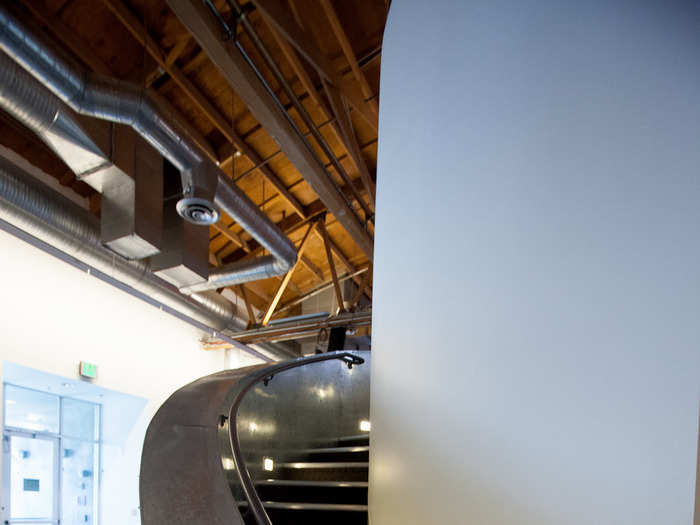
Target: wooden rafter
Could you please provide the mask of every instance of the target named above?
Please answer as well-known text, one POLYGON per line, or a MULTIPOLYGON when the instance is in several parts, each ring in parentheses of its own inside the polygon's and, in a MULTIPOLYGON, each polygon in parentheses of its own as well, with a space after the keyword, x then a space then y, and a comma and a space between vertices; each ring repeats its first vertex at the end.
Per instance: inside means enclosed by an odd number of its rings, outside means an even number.
POLYGON ((237 94, 244 100, 253 116, 261 123, 276 140, 289 159, 324 203, 329 210, 338 210, 336 214, 339 221, 358 246, 370 259, 373 255, 373 239, 318 162, 281 110, 277 107, 261 82, 252 70, 240 52, 231 42, 222 41, 220 31, 214 16, 206 6, 196 0, 168 0, 168 4, 180 20, 189 30, 237 94))
POLYGON ((249 253, 250 249, 246 241, 236 232, 230 229, 230 226, 227 226, 220 221, 212 225, 214 229, 223 235, 229 240, 245 251, 249 253))
POLYGON ((327 230, 325 224, 325 217, 318 222, 318 228, 320 231, 323 238, 327 258, 330 270, 339 311, 340 312, 345 312, 342 293, 331 250, 330 242, 327 230))
MULTIPOLYGON (((349 184, 351 181, 350 175, 342 164, 338 161, 337 157, 330 147, 327 142, 314 123, 305 120, 310 126, 310 132, 313 136, 315 141, 324 152, 333 166, 334 171, 339 175, 344 182, 349 184)), ((365 213, 365 217, 373 218, 373 210, 357 192, 355 192, 354 201, 357 202, 365 213)), ((312 120, 303 105, 298 101, 299 103, 294 105, 296 112, 304 119, 307 117, 312 120)), ((274 64, 274 69, 278 68, 277 64, 274 64)), ((292 93, 292 97, 296 98, 296 94, 292 93)), ((273 30, 274 26, 268 23, 273 30)), ((343 144, 343 139, 341 136, 340 140, 343 144)), ((349 186, 354 190, 354 185, 349 186)), ((286 93, 289 97, 289 92, 286 93)))
MULTIPOLYGON (((298 259, 295 264, 285 275, 276 293, 267 309, 262 321, 262 326, 266 326, 269 322, 285 290, 288 285, 295 270, 300 263, 298 259)), ((298 255, 301 256, 305 250, 311 231, 317 226, 311 221, 298 248, 298 255)))
MULTIPOLYGON (((273 36, 310 98, 316 103, 325 119, 329 119, 335 114, 334 120, 330 121, 331 128, 340 142, 348 153, 361 176, 370 197, 370 204, 374 208, 374 195, 373 184, 367 164, 361 154, 357 140, 348 121, 338 119, 336 108, 330 109, 325 101, 319 94, 295 51, 286 39, 282 37, 273 24, 268 21, 268 26, 273 36)), ((335 86, 329 86, 327 82, 322 82, 327 92, 330 88, 339 98, 340 94, 335 86)), ((344 110, 341 118, 349 120, 344 110)), ((334 100, 329 97, 332 105, 334 100)))
MULTIPOLYGON (((188 34, 176 42, 176 43, 167 53, 165 60, 166 65, 170 66, 174 65, 176 60, 179 58, 191 41, 191 36, 188 34)), ((158 67, 147 76, 146 85, 150 86, 157 80, 167 73, 159 64, 158 67)))
MULTIPOLYGON (((245 142, 234 131, 232 126, 204 95, 174 63, 168 63, 166 54, 155 39, 150 35, 139 21, 120 0, 102 0, 103 2, 133 36, 137 41, 141 43, 158 64, 163 68, 196 105, 213 125, 237 148, 255 164, 260 163, 261 157, 245 142)), ((259 169, 265 178, 300 216, 305 217, 303 205, 286 188, 284 184, 274 172, 267 165, 259 169)), ((215 155, 213 160, 218 161, 215 155)), ((207 148, 212 149, 207 143, 207 148)))
MULTIPOLYGON (((306 219, 302 219, 295 215, 288 215, 276 223, 277 227, 281 229, 286 235, 289 235, 306 225, 312 220, 327 211, 320 198, 307 205, 307 209, 310 216, 306 219)), ((251 255, 260 255, 263 249, 254 239, 248 241, 251 248, 251 255)), ((230 257, 231 253, 224 257, 226 262, 233 262, 245 255, 238 252, 234 257, 230 257)), ((334 218, 327 222, 328 227, 338 221, 334 218)), ((340 189, 345 192, 345 185, 340 189)), ((359 185, 359 181, 355 181, 355 185, 359 185)))
POLYGON ((256 322, 255 315, 251 304, 248 298, 246 287, 242 284, 236 286, 239 293, 239 295, 243 298, 246 308, 249 320, 249 326, 254 325, 256 322))
POLYGON ((272 299, 272 296, 262 287, 260 282, 254 281, 245 284, 246 289, 249 299, 253 305, 260 310, 264 310, 272 299))
POLYGON ((361 281, 358 285, 357 291, 355 293, 348 304, 348 310, 352 310, 364 293, 369 284, 372 273, 372 266, 370 265, 367 272, 364 273, 361 281))
POLYGON ((21 0, 22 5, 43 25, 48 29, 73 53, 95 72, 106 75, 110 75, 114 72, 98 57, 94 54, 86 44, 76 36, 75 32, 64 24, 56 17, 47 16, 49 12, 43 0, 21 0))
MULTIPOLYGON (((279 194, 275 194, 265 199, 261 206, 267 207, 281 198, 279 194)), ((304 179, 300 178, 289 186, 287 187, 291 191, 295 190, 299 186, 305 183, 304 179)), ((363 150, 377 143, 377 139, 375 138, 360 146, 361 150, 363 150)), ((346 196, 348 198, 352 198, 352 194, 343 186, 341 190, 346 196)), ((342 161, 349 157, 344 154, 338 157, 338 161, 342 161)), ((308 218, 313 214, 307 205, 306 207, 307 217, 308 218)), ((326 163, 323 168, 329 169, 332 167, 330 163, 326 163)), ((354 181, 354 183, 357 187, 359 181, 354 181)), ((272 155, 273 156, 282 152, 279 152, 272 155)))
MULTIPOLYGON (((290 235, 308 223, 310 219, 303 220, 295 216, 289 216, 276 224, 285 234, 290 235)), ((329 232, 329 239, 332 252, 338 259, 343 266, 347 269, 349 273, 354 274, 357 270, 343 251, 334 241, 329 232)), ((325 208, 321 202, 317 200, 307 206, 311 220, 325 212, 325 208)), ((262 251, 262 247, 256 244, 251 250, 249 255, 254 256, 259 255, 262 251)), ((317 228, 311 232, 322 242, 325 242, 317 228)), ((333 218, 326 223, 327 228, 333 225, 336 221, 333 218)), ((353 280, 359 285, 361 279, 357 276, 353 276, 353 280)), ((365 294, 371 301, 371 290, 366 290, 365 294)), ((323 282, 323 275, 320 271, 319 279, 323 282)), ((306 258, 305 254, 301 259, 303 263, 306 258)), ((234 259, 226 262, 232 262, 238 259, 234 259)))
POLYGON ((373 94, 366 77, 359 66, 357 58, 352 48, 352 46, 333 6, 331 0, 319 0, 322 6, 330 23, 331 27, 339 42, 345 56, 348 61, 351 68, 356 79, 360 85, 365 99, 369 99, 374 111, 378 113, 378 105, 376 99, 373 99, 373 94))
MULTIPOLYGON (((262 133, 266 130, 259 124, 258 124, 240 136, 244 141, 254 137, 258 133, 262 133)), ((231 162, 233 157, 229 153, 229 151, 220 151, 221 166, 224 166, 231 162)), ((321 96, 324 92, 324 86, 321 84, 314 85, 311 83, 318 99, 323 100, 321 96)), ((203 53, 201 53, 191 62, 189 62, 181 69, 186 73, 194 63, 199 61, 203 53)), ((318 124, 319 129, 335 123, 335 117, 331 117, 325 122, 318 124)), ((307 97, 311 97, 307 91, 298 96, 300 101, 304 102, 307 97)), ((353 70, 349 68, 340 72, 342 76, 351 75, 353 70)), ((379 57, 381 48, 376 48, 372 56, 375 58, 379 57)), ((290 111, 293 107, 293 103, 288 103, 284 105, 286 111, 290 111)), ((371 61, 362 63, 361 67, 366 67, 371 61)), ((278 96, 283 92, 279 90, 274 93, 278 96)), ((348 111, 355 111, 351 104, 348 111)), ((311 136, 311 132, 307 132, 304 136, 311 136)), ((326 114, 333 115, 329 109, 326 114)), ((167 90, 167 86, 160 89, 167 90)), ((282 38, 285 43, 287 43, 286 39, 282 38)), ((373 98, 379 98, 375 94, 373 98)), ((277 153, 282 153, 279 149, 277 153)), ((267 26, 273 28, 274 26, 267 26)))
POLYGON ((318 280, 323 281, 323 273, 318 266, 316 266, 305 254, 300 258, 302 263, 318 280))
POLYGON ((346 111, 339 92, 336 87, 324 82, 324 86, 339 128, 343 141, 346 146, 348 153, 359 170, 360 176, 366 191, 370 198, 371 204, 374 208, 376 188, 362 155, 357 139, 353 130, 350 118, 346 111))
MULTIPOLYGON (((332 252, 344 266, 350 274, 356 274, 357 268, 350 261, 342 250, 333 240, 329 233, 328 237, 330 246, 332 252)), ((359 287, 360 282, 360 278, 356 276, 351 277, 359 287)), ((365 294, 371 301, 371 291, 366 290, 365 294)), ((315 232, 319 237, 319 238, 323 243, 325 241, 317 230, 315 232)), ((326 229, 331 223, 327 223, 326 225, 326 229)))
MULTIPOLYGON (((315 214, 320 213, 319 209, 313 208, 311 204, 318 205, 325 209, 324 205, 318 201, 314 201, 314 203, 310 204, 305 207, 307 214, 306 220, 310 218, 315 214)), ((279 193, 266 198, 260 206, 266 208, 279 200, 279 193)), ((303 178, 300 178, 288 186, 289 191, 293 191, 305 182, 303 178)), ((339 188, 342 193, 350 200, 352 197, 352 193, 346 185, 339 188)), ((363 150, 377 143, 377 139, 375 138, 360 146, 363 150)), ((363 190, 361 182, 359 179, 355 179, 353 183, 359 191, 363 190)), ((338 157, 339 162, 345 160, 348 156, 344 154, 338 157)), ((332 165, 328 163, 323 166, 328 170, 332 165)))
POLYGON ((352 82, 340 76, 336 71, 328 58, 322 53, 298 24, 292 15, 284 6, 280 0, 251 0, 268 20, 326 80, 338 87, 348 99, 355 108, 368 122, 376 131, 378 114, 373 107, 364 100, 361 93, 356 90, 352 82))
MULTIPOLYGON (((276 317, 289 310, 297 306, 312 297, 333 287, 333 283, 332 280, 328 280, 319 286, 279 306, 274 315, 276 317)), ((368 267, 362 267, 352 274, 345 274, 338 277, 338 282, 343 282, 348 279, 360 279, 360 276, 368 271, 368 267)))

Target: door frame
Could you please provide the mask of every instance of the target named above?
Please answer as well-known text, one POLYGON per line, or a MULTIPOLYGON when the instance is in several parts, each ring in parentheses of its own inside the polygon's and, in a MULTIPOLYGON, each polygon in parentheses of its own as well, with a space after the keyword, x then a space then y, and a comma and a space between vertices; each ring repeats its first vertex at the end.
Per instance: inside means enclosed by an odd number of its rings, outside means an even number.
POLYGON ((60 468, 61 441, 59 435, 49 433, 33 432, 7 427, 3 429, 2 442, 3 465, 2 480, 2 524, 51 524, 60 525, 60 485, 61 481, 60 468), (11 514, 11 441, 12 437, 21 437, 46 441, 53 443, 53 493, 53 518, 48 520, 34 519, 12 519, 11 514))

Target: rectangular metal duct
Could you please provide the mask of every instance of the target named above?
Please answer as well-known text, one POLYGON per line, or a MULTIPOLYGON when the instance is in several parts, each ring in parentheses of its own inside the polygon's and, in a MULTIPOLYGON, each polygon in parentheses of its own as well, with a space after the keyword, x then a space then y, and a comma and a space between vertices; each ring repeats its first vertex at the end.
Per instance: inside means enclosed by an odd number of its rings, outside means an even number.
POLYGON ((151 258, 151 269, 158 276, 164 280, 178 287, 187 286, 207 280, 209 267, 208 255, 209 229, 186 221, 178 214, 175 204, 176 199, 182 192, 182 187, 178 170, 169 161, 161 161, 164 185, 160 195, 163 195, 161 208, 163 216, 162 243, 160 253, 151 258))
POLYGON ((129 127, 115 125, 111 128, 113 137, 112 166, 103 170, 101 230, 102 242, 112 250, 127 257, 141 259, 154 255, 159 252, 162 241, 163 213, 162 197, 163 193, 163 161, 158 153, 129 127))
POLYGON ((162 221, 162 165, 159 155, 136 133, 129 127, 81 117, 77 115, 5 54, 0 51, 0 107, 38 135, 68 166, 80 180, 102 193, 102 214, 101 241, 112 250, 128 259, 141 259, 157 253, 160 243, 160 232, 162 221))

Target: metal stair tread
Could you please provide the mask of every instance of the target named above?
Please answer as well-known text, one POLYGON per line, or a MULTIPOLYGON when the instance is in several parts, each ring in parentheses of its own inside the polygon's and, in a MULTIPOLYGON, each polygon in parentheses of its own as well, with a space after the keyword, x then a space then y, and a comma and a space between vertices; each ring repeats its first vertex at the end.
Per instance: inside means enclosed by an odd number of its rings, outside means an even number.
MULTIPOLYGON (((262 502, 264 507, 270 509, 299 510, 333 511, 354 512, 368 512, 368 505, 348 504, 311 503, 295 502, 285 502, 265 501, 262 502)), ((238 502, 238 506, 243 507, 247 507, 249 502, 238 502)))
POLYGON ((300 469, 351 469, 368 468, 369 464, 368 462, 290 462, 288 463, 281 463, 276 465, 275 468, 300 469))
POLYGON ((345 453, 362 452, 369 452, 369 446, 348 446, 346 447, 335 447, 313 448, 291 450, 290 453, 307 454, 345 453))
POLYGON ((295 480, 273 479, 266 479, 254 482, 256 485, 267 486, 297 486, 339 488, 368 488, 368 482, 346 481, 315 481, 295 480))

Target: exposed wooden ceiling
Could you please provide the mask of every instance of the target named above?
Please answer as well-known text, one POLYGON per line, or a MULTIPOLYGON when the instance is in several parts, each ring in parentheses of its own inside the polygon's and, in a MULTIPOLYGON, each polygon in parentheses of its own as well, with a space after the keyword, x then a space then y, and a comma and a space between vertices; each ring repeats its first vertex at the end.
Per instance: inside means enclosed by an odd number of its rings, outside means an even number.
MULTIPOLYGON (((311 174, 300 172, 251 112, 211 50, 200 47, 203 35, 193 34, 189 18, 184 25, 180 6, 203 8, 198 0, 20 0, 19 15, 39 30, 46 32, 93 71, 150 86, 164 96, 206 139, 204 146, 214 154, 225 172, 299 246, 307 234, 303 254, 282 294, 278 294, 283 279, 268 279, 233 288, 234 293, 265 312, 277 294, 280 307, 293 301, 330 280, 335 267, 338 276, 370 267, 370 271, 353 277, 371 299, 371 261, 357 241, 358 234, 331 214, 313 186, 311 174), (305 227, 323 215, 325 228, 305 227), (334 265, 330 264, 323 237, 326 233, 334 265)), ((373 235, 374 189, 377 160, 377 129, 381 43, 388 8, 385 0, 262 0, 240 1, 252 26, 332 152, 332 157, 326 154, 245 30, 237 23, 229 1, 218 0, 213 2, 223 21, 236 30, 237 39, 313 149, 333 183, 342 190, 354 218, 371 241, 373 235)), ((92 211, 99 214, 99 195, 75 178, 67 167, 27 131, 3 114, 0 120, 0 141, 90 201, 92 211)), ((261 254, 263 249, 227 215, 210 229, 210 259, 214 266, 261 254)), ((221 24, 219 37, 226 38, 221 24)))

